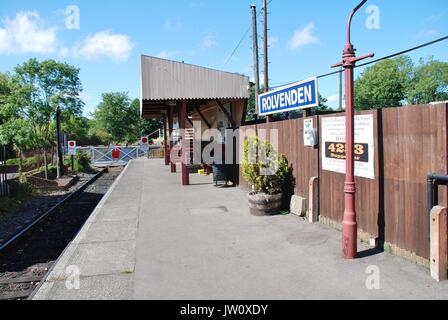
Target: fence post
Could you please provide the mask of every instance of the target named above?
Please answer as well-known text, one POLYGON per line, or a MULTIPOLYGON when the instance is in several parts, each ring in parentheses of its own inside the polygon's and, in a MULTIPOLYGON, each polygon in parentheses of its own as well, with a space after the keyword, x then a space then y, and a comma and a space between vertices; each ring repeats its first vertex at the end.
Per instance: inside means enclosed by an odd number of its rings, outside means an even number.
POLYGON ((313 177, 310 179, 309 188, 309 204, 308 219, 310 223, 314 223, 318 222, 318 213, 319 193, 319 189, 318 191, 319 183, 318 185, 319 180, 318 177, 313 177))
POLYGON ((438 282, 442 281, 447 280, 447 268, 448 270, 447 261, 447 208, 439 206, 437 206, 432 209, 431 213, 430 222, 431 227, 430 236, 430 263, 431 277, 438 281, 438 282))

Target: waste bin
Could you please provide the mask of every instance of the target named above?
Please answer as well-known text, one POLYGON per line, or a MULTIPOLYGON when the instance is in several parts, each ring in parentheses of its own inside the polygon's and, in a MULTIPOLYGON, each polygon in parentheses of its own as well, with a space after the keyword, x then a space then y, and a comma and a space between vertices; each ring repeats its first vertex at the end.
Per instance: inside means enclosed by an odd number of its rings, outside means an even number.
POLYGON ((212 165, 213 171, 213 180, 215 184, 216 185, 217 185, 221 182, 223 183, 227 183, 229 180, 229 174, 228 165, 222 164, 214 164, 212 165))

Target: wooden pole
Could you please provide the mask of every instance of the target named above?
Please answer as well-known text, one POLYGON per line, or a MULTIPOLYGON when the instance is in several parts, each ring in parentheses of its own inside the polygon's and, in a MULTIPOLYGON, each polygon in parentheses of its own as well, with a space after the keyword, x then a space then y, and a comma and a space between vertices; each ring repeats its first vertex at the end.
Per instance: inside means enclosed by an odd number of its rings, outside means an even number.
MULTIPOLYGON (((56 127, 57 133, 56 131, 57 145, 57 178, 59 179, 64 175, 63 168, 64 165, 62 153, 61 138, 61 111, 59 107, 57 107, 56 116, 56 127)), ((44 155, 45 159, 45 166, 47 166, 46 152, 45 150, 44 155)), ((45 173, 47 176, 47 167, 45 169, 45 173)))
POLYGON ((257 21, 257 17, 256 6, 252 4, 251 8, 252 12, 253 35, 253 51, 254 69, 255 91, 255 118, 258 119, 259 110, 258 109, 258 97, 260 88, 259 65, 258 38, 257 21))
MULTIPOLYGON (((267 9, 267 0, 263 0, 263 12, 264 20, 263 18, 264 28, 264 34, 263 38, 264 44, 264 91, 267 92, 269 91, 269 70, 268 49, 268 31, 267 14, 268 16, 267 9)), ((267 123, 272 122, 273 122, 273 117, 269 115, 269 116, 266 117, 267 121, 267 123)))
MULTIPOLYGON (((174 107, 172 106, 170 106, 168 112, 168 116, 169 136, 169 145, 170 147, 169 150, 171 154, 174 145, 173 138, 173 130, 174 132, 173 123, 173 119, 174 107)), ((175 173, 176 171, 176 164, 172 162, 171 156, 169 154, 169 160, 171 169, 171 173, 175 173)))
POLYGON ((164 145, 164 150, 165 166, 168 166, 170 163, 169 158, 169 152, 167 136, 167 119, 166 115, 163 115, 163 127, 164 145))
POLYGON ((185 131, 186 127, 187 117, 187 101, 183 99, 181 107, 181 126, 180 126, 182 134, 181 133, 182 139, 181 157, 182 163, 182 185, 185 186, 189 185, 189 177, 187 165, 186 161, 187 159, 187 144, 185 131))

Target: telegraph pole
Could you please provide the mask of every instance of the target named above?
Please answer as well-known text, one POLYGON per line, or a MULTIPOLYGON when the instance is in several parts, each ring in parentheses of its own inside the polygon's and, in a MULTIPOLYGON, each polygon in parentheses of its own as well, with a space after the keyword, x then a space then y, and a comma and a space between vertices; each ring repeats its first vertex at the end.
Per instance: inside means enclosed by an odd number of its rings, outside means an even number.
POLYGON ((344 189, 345 197, 345 205, 343 223, 342 222, 343 229, 342 252, 343 258, 348 259, 355 259, 357 256, 357 228, 356 205, 355 199, 356 193, 356 185, 354 175, 354 84, 354 68, 356 63, 367 58, 374 57, 373 53, 358 57, 356 57, 354 48, 351 42, 351 25, 352 19, 355 14, 368 0, 363 0, 351 13, 349 17, 347 29, 347 42, 344 48, 342 61, 331 67, 344 67, 345 77, 346 111, 345 109, 346 123, 346 176, 344 189))
POLYGON ((252 13, 253 35, 253 52, 254 68, 255 90, 255 109, 256 114, 255 116, 257 120, 258 118, 259 111, 258 108, 258 99, 260 88, 259 65, 258 41, 257 18, 256 6, 252 5, 251 7, 252 13))
MULTIPOLYGON (((264 20, 263 18, 264 28, 264 80, 264 91, 267 92, 269 91, 269 70, 268 64, 269 66, 268 55, 268 33, 267 14, 268 16, 267 7, 267 0, 263 0, 263 12, 264 20)), ((273 121, 273 120, 272 116, 267 116, 267 121, 268 123, 273 121)))
POLYGON ((63 173, 63 159, 61 141, 61 118, 60 120, 61 112, 61 111, 58 105, 56 112, 56 127, 57 133, 56 131, 57 137, 57 177, 58 179, 62 177, 63 173))

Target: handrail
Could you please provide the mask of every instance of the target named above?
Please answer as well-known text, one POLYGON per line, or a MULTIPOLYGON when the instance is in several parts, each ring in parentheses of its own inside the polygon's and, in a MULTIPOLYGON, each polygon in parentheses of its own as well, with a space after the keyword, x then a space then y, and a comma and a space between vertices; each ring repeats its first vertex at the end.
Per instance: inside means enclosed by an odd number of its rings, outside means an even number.
POLYGON ((160 128, 148 135, 148 137, 150 137, 156 133, 159 133, 159 136, 161 136, 160 132, 161 134, 161 129, 160 128))
POLYGON ((430 228, 431 220, 430 218, 432 209, 437 205, 438 205, 438 200, 436 196, 436 190, 435 186, 438 187, 438 182, 448 183, 448 175, 438 174, 433 173, 433 174, 428 175, 427 180, 427 186, 428 184, 427 192, 428 214, 428 238, 430 238, 430 228))

